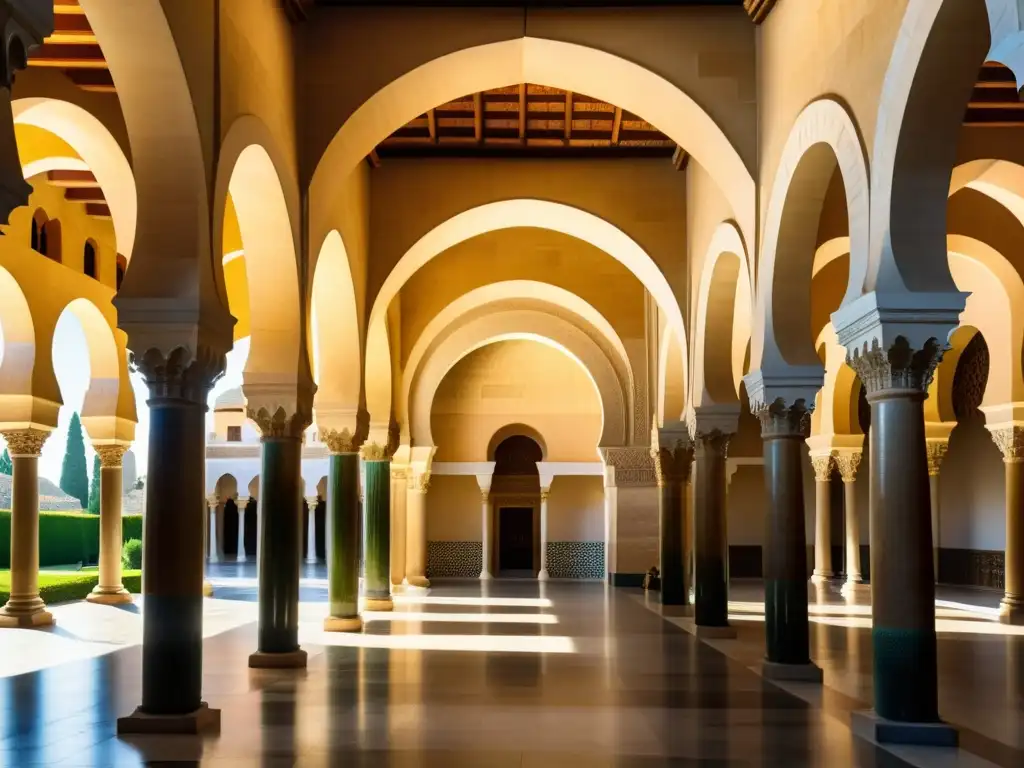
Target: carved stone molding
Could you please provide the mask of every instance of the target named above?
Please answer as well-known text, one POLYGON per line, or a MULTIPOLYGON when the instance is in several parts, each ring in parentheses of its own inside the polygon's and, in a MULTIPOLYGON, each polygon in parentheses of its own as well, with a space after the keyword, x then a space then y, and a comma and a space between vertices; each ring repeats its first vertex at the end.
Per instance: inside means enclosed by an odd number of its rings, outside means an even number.
POLYGON ((815 475, 815 480, 820 483, 827 482, 831 479, 832 472, 835 465, 835 460, 831 453, 827 454, 811 454, 810 458, 815 475))
POLYGON ((247 407, 247 417, 257 424, 261 434, 261 439, 301 439, 306 429, 312 422, 311 414, 304 409, 298 409, 293 411, 282 406, 272 409, 264 406, 259 408, 247 407))
POLYGON ((835 454, 833 458, 837 469, 844 483, 851 483, 855 481, 859 466, 863 455, 861 451, 842 451, 835 454))
POLYGON ((744 0, 744 8, 752 20, 756 24, 761 24, 767 17, 776 4, 777 0, 744 0))
POLYGON ((663 487, 667 484, 684 484, 689 481, 694 453, 692 442, 678 439, 670 446, 652 446, 650 453, 653 460, 656 480, 659 487, 663 487))
POLYGON ((355 437, 346 427, 339 431, 334 429, 320 430, 320 439, 327 445, 331 454, 338 454, 353 453, 357 452, 357 446, 355 437))
POLYGON ((183 347, 176 347, 168 355, 158 348, 150 348, 140 355, 133 356, 132 363, 135 369, 140 372, 149 390, 151 406, 175 401, 186 402, 206 407, 209 393, 216 381, 224 374, 226 362, 225 355, 217 353, 208 348, 202 347, 194 353, 183 347))
POLYGON ((50 436, 50 431, 31 428, 26 429, 8 430, 2 432, 8 446, 9 452, 12 457, 38 457, 46 440, 50 436))
POLYGON ((859 376, 869 398, 880 393, 902 390, 926 393, 944 350, 935 339, 930 339, 919 349, 914 349, 905 337, 899 336, 888 350, 883 349, 875 339, 869 348, 866 343, 861 349, 855 349, 848 353, 847 362, 859 376))
POLYGON ((394 481, 408 481, 411 477, 411 472, 409 468, 405 466, 400 466, 392 465, 391 470, 391 479, 394 481))
POLYGON ((1003 456, 1005 462, 1010 463, 1024 461, 1024 425, 1008 425, 989 429, 993 440, 1003 456))
POLYGON ((103 446, 96 446, 95 450, 100 460, 101 467, 106 468, 118 468, 122 467, 123 457, 127 450, 127 446, 117 445, 107 445, 103 446))
POLYGON ((648 448, 641 446, 635 447, 610 447, 602 449, 607 464, 615 468, 615 486, 620 487, 640 487, 657 485, 654 464, 648 448))
POLYGON ((938 476, 941 470, 941 466, 948 450, 948 441, 942 440, 927 440, 926 445, 926 449, 928 469, 928 474, 934 476, 938 476))
POLYGON ((361 458, 365 461, 385 461, 390 459, 385 446, 379 444, 371 441, 363 444, 359 451, 361 458))
POLYGON ((425 471, 418 474, 414 474, 410 473, 408 477, 407 486, 408 490, 421 493, 427 493, 430 485, 431 475, 430 471, 425 471))
POLYGON ((752 411, 753 415, 759 419, 761 426, 762 437, 770 439, 784 437, 804 438, 808 434, 810 425, 810 409, 802 398, 790 405, 780 398, 773 402, 759 407, 752 411))

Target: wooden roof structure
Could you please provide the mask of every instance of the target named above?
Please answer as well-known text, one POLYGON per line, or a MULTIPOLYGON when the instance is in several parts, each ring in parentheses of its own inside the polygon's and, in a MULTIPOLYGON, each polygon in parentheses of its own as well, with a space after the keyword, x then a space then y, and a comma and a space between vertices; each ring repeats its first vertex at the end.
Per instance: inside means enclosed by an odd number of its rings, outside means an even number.
POLYGON ((988 61, 982 67, 968 104, 964 119, 964 125, 976 127, 1024 127, 1024 102, 1021 101, 1015 76, 1012 70, 998 63, 988 61))
POLYGON ((70 80, 84 90, 107 93, 115 92, 114 84, 107 63, 86 15, 78 0, 54 0, 54 33, 43 41, 43 45, 31 51, 28 60, 29 67, 49 67, 62 69, 70 80))

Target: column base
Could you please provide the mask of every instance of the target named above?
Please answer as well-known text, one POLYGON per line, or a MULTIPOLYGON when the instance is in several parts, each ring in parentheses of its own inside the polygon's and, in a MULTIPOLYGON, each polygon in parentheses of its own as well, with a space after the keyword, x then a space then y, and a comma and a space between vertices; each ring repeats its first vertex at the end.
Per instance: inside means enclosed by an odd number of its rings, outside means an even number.
POLYGON ((106 605, 113 605, 128 604, 133 602, 131 595, 127 590, 122 587, 103 587, 97 586, 90 594, 85 597, 86 601, 92 603, 106 605))
POLYGON ((408 586, 424 589, 429 588, 431 584, 428 578, 424 576, 414 576, 412 577, 407 577, 404 583, 408 586))
POLYGON ((851 712, 851 728, 856 735, 883 744, 897 744, 939 747, 957 747, 959 743, 957 730, 946 723, 916 723, 892 721, 879 717, 874 710, 851 712))
POLYGON ((370 611, 375 611, 384 612, 393 610, 393 602, 391 597, 385 598, 366 598, 365 605, 365 610, 370 611))
POLYGON ((1001 623, 1012 625, 1020 626, 1024 625, 1024 600, 1015 597, 1005 596, 1000 603, 999 612, 999 619, 1001 623))
POLYGON ((708 626, 695 624, 693 633, 696 637, 704 639, 734 639, 738 636, 735 628, 730 626, 708 626))
POLYGON ((825 585, 831 583, 835 578, 835 574, 831 572, 821 572, 815 571, 810 578, 810 583, 817 585, 825 585))
POLYGON ((12 610, 8 608, 10 602, 0 610, 0 628, 29 628, 51 626, 57 624, 51 613, 45 610, 45 605, 40 598, 37 607, 23 608, 19 606, 12 610))
POLYGON ((221 561, 219 557, 217 556, 213 556, 209 557, 207 562, 210 564, 219 564, 221 561))
POLYGON ((823 670, 813 663, 801 664, 783 664, 764 660, 760 668, 761 674, 765 679, 779 681, 819 683, 823 682, 823 670))
POLYGON ((492 574, 485 570, 480 573, 479 579, 482 581, 492 580, 493 578, 492 574))
POLYGON ((840 591, 843 596, 848 597, 858 596, 871 597, 871 584, 863 581, 851 581, 847 580, 843 585, 840 591))
POLYGON ((196 735, 220 732, 221 718, 220 710, 210 708, 205 702, 201 702, 200 707, 193 712, 181 715, 154 715, 143 713, 139 707, 129 716, 118 718, 116 731, 118 735, 196 735))
POLYGON ((550 578, 548 571, 546 569, 542 569, 538 572, 537 581, 548 581, 550 578))
POLYGON ((307 558, 303 561, 308 565, 314 565, 318 563, 320 561, 316 558, 307 558))
POLYGON ((324 621, 323 629, 327 632, 358 632, 362 630, 363 626, 363 622, 360 616, 348 617, 340 617, 328 616, 324 621))
POLYGON ((251 654, 248 660, 248 667, 254 669, 305 669, 307 665, 307 651, 299 649, 295 651, 279 653, 271 653, 258 651, 251 654))
POLYGON ((243 564, 247 562, 247 557, 243 555, 243 556, 238 557, 237 555, 234 561, 237 564, 243 564))

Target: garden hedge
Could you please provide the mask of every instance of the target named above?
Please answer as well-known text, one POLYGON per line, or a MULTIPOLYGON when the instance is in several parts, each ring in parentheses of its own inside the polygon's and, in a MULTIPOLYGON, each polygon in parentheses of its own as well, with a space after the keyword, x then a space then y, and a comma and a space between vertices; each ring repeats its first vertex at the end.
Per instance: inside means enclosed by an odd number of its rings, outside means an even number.
MULTIPOLYGON (((90 572, 46 573, 40 575, 40 595, 44 602, 48 604, 66 601, 84 599, 98 583, 98 571, 90 572)), ((125 588, 131 593, 136 594, 141 592, 141 571, 125 571, 122 577, 125 588)), ((9 597, 10 583, 10 571, 0 573, 0 604, 5 603, 9 597)))
MULTIPOLYGON (((80 563, 87 565, 97 563, 99 555, 99 516, 81 512, 41 511, 39 520, 40 564, 42 568, 80 563)), ((10 510, 0 510, 0 569, 10 568, 10 510)), ((142 539, 142 515, 125 515, 122 519, 122 540, 142 539)))

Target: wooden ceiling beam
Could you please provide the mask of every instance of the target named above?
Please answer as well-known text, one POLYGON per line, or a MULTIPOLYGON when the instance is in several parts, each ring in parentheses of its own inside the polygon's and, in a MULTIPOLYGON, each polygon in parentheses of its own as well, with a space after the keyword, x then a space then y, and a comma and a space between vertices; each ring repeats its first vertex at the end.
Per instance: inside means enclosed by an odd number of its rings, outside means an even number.
POLYGON ((92 171, 82 170, 52 170, 47 172, 47 179, 49 183, 55 186, 68 188, 75 187, 94 187, 98 186, 98 182, 92 171))
POLYGON ((437 122, 435 109, 430 109, 427 113, 427 120, 430 140, 436 143, 438 139, 437 130, 437 122))
POLYGON ((117 93, 110 71, 106 69, 80 69, 70 68, 64 72, 72 82, 83 90, 91 92, 106 93, 117 93))
POLYGON ((620 107, 616 107, 614 113, 611 138, 611 142, 613 146, 618 144, 621 129, 622 117, 622 110, 620 107))
POLYGON ((380 167, 380 159, 376 150, 376 148, 374 148, 367 157, 367 160, 371 167, 375 169, 380 167))
POLYGON ((96 44, 97 40, 86 16, 82 14, 57 14, 54 18, 54 33, 44 40, 45 44, 96 44))
POLYGON ((744 0, 744 7, 750 17, 755 24, 762 24, 776 4, 777 0, 744 0))
POLYGON ((54 12, 55 15, 84 15, 84 10, 81 6, 78 0, 53 0, 54 12))
POLYGON ((106 203, 105 198, 101 189, 99 186, 84 186, 80 187, 67 187, 64 191, 64 196, 67 201, 85 203, 106 203))
POLYGON ((477 142, 483 142, 483 101, 481 92, 473 93, 473 103, 474 137, 477 142))
POLYGON ((110 219, 112 218, 109 206, 104 203, 92 203, 86 203, 85 208, 86 214, 93 217, 103 219, 110 219))
POLYGON ((527 85, 523 82, 519 87, 518 127, 519 139, 524 145, 526 141, 527 127, 527 85))
POLYGON ((564 136, 567 141, 571 140, 573 116, 573 91, 566 91, 565 98, 564 125, 564 136))
POLYGON ((32 52, 28 62, 29 66, 64 68, 76 68, 107 69, 107 64, 99 45, 91 44, 61 44, 45 43, 32 52))
POLYGON ((673 153, 672 161, 674 168, 678 171, 684 171, 688 167, 689 155, 681 146, 677 145, 673 153))

